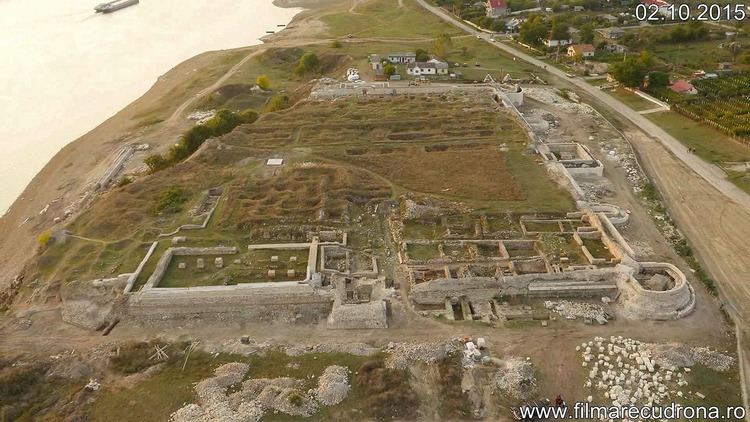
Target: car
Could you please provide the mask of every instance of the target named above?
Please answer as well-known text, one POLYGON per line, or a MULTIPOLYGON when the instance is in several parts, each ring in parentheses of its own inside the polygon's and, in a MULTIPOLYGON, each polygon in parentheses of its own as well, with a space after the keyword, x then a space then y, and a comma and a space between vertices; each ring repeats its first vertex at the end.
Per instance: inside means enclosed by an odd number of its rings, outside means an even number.
POLYGON ((575 76, 574 74, 570 73, 566 73, 566 76, 570 78, 574 78, 575 76))
POLYGON ((477 39, 481 39, 482 37, 479 35, 476 36, 477 39))

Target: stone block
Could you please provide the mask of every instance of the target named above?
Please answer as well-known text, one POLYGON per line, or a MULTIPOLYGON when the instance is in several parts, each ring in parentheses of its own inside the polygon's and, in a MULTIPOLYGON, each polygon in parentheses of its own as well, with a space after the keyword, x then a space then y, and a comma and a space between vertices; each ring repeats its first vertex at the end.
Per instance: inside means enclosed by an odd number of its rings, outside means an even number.
POLYGON ((268 278, 275 278, 276 276, 276 271, 272 269, 270 269, 267 274, 268 278))
POLYGON ((270 261, 273 262, 277 262, 279 261, 279 257, 277 256, 271 256, 270 261))
POLYGON ((221 257, 216 257, 214 261, 215 266, 220 269, 223 268, 224 264, 223 258, 221 257))
POLYGON ((181 262, 179 263, 178 264, 178 269, 184 269, 186 268, 186 264, 185 262, 181 262))
POLYGON ((203 258, 197 258, 196 263, 196 268, 199 269, 204 269, 205 267, 205 263, 203 258))
POLYGON ((287 277, 292 278, 294 278, 296 275, 296 273, 294 269, 291 269, 287 270, 287 277))
POLYGON ((298 258, 297 256, 291 256, 289 260, 291 261, 289 262, 297 262, 298 258))

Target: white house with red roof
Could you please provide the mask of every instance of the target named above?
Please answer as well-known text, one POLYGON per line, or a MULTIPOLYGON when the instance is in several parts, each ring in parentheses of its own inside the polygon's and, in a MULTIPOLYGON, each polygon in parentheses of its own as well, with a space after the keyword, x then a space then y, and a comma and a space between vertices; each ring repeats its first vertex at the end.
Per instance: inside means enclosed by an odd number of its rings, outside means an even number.
POLYGON ((579 56, 583 58, 590 58, 594 57, 595 53, 595 47, 591 44, 578 44, 569 46, 568 45, 567 54, 570 57, 574 57, 579 56))
POLYGON ((688 94, 693 95, 698 93, 697 89, 687 80, 682 79, 675 82, 671 85, 668 88, 674 92, 682 94, 688 94))
POLYGON ((506 16, 510 13, 510 9, 508 5, 507 0, 487 0, 486 5, 486 16, 492 18, 497 18, 506 16))

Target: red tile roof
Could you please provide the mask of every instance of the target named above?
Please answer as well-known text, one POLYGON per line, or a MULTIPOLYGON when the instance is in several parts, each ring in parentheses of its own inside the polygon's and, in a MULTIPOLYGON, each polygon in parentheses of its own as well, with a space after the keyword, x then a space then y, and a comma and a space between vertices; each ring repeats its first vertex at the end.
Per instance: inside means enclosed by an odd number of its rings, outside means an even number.
POLYGON ((652 4, 660 7, 664 6, 665 7, 670 5, 669 3, 663 0, 642 0, 642 3, 645 4, 650 5, 652 4))
POLYGON ((507 0, 489 0, 490 7, 494 9, 507 9, 508 7, 507 0))
POLYGON ((694 89, 693 85, 689 82, 685 80, 678 80, 670 86, 669 85, 669 89, 675 92, 682 93, 691 91, 694 89))

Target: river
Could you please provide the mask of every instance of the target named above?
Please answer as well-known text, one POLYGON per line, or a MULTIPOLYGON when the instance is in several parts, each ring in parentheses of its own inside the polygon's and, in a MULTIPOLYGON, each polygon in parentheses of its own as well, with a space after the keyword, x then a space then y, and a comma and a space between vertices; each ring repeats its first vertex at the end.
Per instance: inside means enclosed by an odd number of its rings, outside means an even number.
POLYGON ((258 39, 269 30, 277 30, 277 24, 287 24, 299 10, 275 7, 270 0, 141 0, 139 4, 107 15, 97 14, 92 10, 99 0, 0 0, 0 142, 0 213, 4 213, 35 175, 62 147, 84 134, 146 92, 158 77, 180 62, 205 51, 240 47, 260 43, 258 39))

